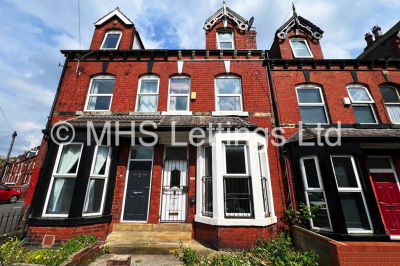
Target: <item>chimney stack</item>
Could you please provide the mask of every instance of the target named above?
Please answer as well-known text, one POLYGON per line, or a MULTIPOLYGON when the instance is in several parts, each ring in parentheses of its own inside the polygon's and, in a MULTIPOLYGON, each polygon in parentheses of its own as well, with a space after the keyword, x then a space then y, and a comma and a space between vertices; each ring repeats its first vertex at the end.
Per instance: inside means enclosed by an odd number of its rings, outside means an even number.
POLYGON ((367 43, 367 47, 371 46, 373 43, 374 42, 372 34, 368 32, 368 33, 365 34, 365 39, 367 43))
POLYGON ((374 26, 372 29, 372 33, 374 34, 375 40, 375 41, 379 39, 382 35, 381 28, 378 26, 374 26))

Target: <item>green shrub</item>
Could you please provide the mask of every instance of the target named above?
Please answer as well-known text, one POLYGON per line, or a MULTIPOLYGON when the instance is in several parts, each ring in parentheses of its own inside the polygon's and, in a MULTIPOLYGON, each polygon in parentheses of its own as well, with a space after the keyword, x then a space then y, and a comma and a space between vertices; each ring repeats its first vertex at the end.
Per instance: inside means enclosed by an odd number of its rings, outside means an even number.
MULTIPOLYGON (((66 261, 70 255, 76 252, 85 247, 99 244, 103 246, 104 241, 99 242, 96 236, 90 235, 84 235, 72 238, 55 249, 28 250, 18 245, 21 243, 18 239, 10 239, 10 241, 0 246, 0 250, 2 254, 5 263, 9 264, 14 263, 29 263, 34 264, 55 265, 53 266, 59 265, 66 261)), ((109 252, 108 246, 105 246, 102 252, 109 252)))
POLYGON ((293 210, 294 209, 288 210, 286 212, 289 218, 293 225, 297 225, 301 227, 306 228, 309 223, 309 220, 316 217, 316 216, 320 211, 323 208, 325 208, 325 205, 321 205, 312 207, 309 207, 303 203, 300 203, 300 207, 299 211, 293 210))
POLYGON ((282 233, 277 238, 266 240, 257 240, 249 251, 249 252, 244 251, 240 253, 235 253, 229 250, 228 251, 220 252, 213 257, 199 257, 191 247, 185 249, 181 243, 181 247, 183 254, 180 260, 186 265, 191 265, 189 266, 197 265, 204 266, 208 265, 213 266, 227 266, 260 265, 285 266, 287 265, 294 266, 316 266, 319 264, 315 260, 319 258, 315 251, 306 252, 300 251, 294 248, 291 241, 291 238, 282 233))

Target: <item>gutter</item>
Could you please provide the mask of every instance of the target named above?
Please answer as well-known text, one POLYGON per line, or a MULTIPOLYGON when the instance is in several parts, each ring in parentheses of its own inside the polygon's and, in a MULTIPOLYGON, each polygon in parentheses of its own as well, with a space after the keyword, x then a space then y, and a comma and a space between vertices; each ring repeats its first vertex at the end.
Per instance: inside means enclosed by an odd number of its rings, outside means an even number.
MULTIPOLYGON (((266 63, 266 67, 269 85, 272 102, 272 106, 274 115, 275 125, 276 128, 280 130, 277 131, 278 141, 280 145, 282 142, 282 138, 280 138, 282 135, 280 126, 279 116, 276 98, 274 86, 271 73, 271 69, 269 57, 269 53, 267 52, 266 54, 267 58, 266 63)), ((285 159, 285 153, 283 148, 283 144, 278 147, 279 151, 279 157, 281 165, 281 170, 284 177, 285 183, 287 187, 288 194, 287 199, 287 206, 289 207, 291 204, 290 188, 289 181, 288 181, 286 169, 287 169, 285 159)))
POLYGON ((44 135, 43 139, 47 140, 48 144, 44 153, 42 162, 38 176, 35 186, 34 192, 32 196, 31 202, 26 213, 25 218, 24 224, 22 230, 22 238, 23 240, 26 236, 27 232, 26 228, 28 224, 28 221, 31 215, 32 210, 32 206, 34 205, 35 200, 38 193, 38 186, 39 188, 41 178, 43 174, 44 165, 48 158, 49 145, 51 144, 51 139, 49 135, 50 133, 49 128, 50 130, 50 124, 53 112, 54 112, 55 107, 58 97, 60 90, 65 74, 69 58, 69 53, 67 53, 66 56, 63 68, 59 82, 56 92, 54 100, 49 114, 48 119, 46 126, 46 128, 42 131, 44 135))

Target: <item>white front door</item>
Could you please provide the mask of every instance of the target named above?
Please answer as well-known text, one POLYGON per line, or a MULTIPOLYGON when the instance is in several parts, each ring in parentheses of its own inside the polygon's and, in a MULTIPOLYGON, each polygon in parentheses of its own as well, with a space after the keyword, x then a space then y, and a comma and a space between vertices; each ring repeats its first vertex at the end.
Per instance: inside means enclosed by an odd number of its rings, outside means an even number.
POLYGON ((187 160, 165 160, 164 170, 163 174, 162 193, 161 220, 161 222, 186 222, 187 214, 187 160))

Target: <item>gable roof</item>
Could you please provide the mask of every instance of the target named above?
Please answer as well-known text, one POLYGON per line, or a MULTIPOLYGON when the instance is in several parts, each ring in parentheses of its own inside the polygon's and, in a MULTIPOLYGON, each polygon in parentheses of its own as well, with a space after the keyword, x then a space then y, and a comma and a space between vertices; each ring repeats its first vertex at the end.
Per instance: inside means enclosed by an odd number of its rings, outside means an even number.
MULTIPOLYGON (((235 22, 241 30, 247 30, 249 25, 248 21, 237 13, 229 8, 230 7, 226 7, 226 17, 229 18, 235 22)), ((224 7, 222 7, 215 13, 207 19, 204 25, 203 29, 208 30, 213 27, 216 23, 218 21, 224 17, 224 7)))
POLYGON ((315 39, 321 39, 323 36, 324 31, 314 24, 301 16, 297 16, 294 15, 276 31, 277 37, 281 39, 285 39, 287 36, 287 34, 291 28, 295 27, 296 23, 296 17, 298 18, 297 24, 310 32, 315 39))
MULTIPOLYGON (((391 29, 384 34, 369 47, 362 53, 356 58, 358 59, 362 59, 364 58, 373 51, 394 34, 398 34, 400 30, 400 20, 398 23, 394 25, 391 29)), ((400 36, 399 37, 400 39, 400 36)))
POLYGON ((99 26, 106 22, 107 21, 114 16, 116 16, 120 19, 127 25, 133 25, 132 21, 131 21, 120 11, 118 7, 117 8, 107 14, 101 18, 96 22, 94 24, 95 26, 99 26))

